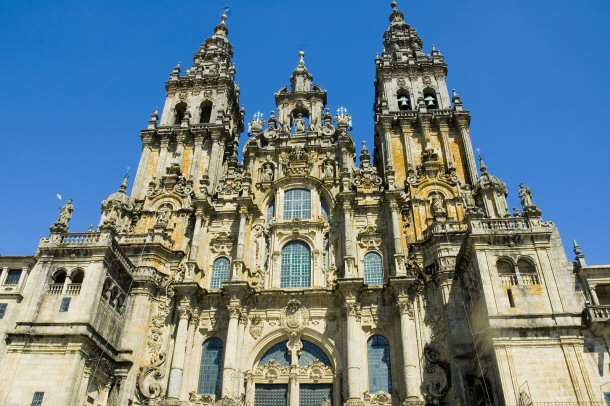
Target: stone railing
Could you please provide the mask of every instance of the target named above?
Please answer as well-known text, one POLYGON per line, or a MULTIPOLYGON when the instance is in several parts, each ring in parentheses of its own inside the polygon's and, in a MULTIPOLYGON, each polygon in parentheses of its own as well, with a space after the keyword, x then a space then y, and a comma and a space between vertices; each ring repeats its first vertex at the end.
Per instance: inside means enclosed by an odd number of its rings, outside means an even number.
POLYGON ((465 232, 469 229, 467 223, 459 221, 436 221, 429 226, 423 233, 423 238, 426 239, 433 235, 443 235, 451 233, 456 233, 465 232))
POLYGON ((63 291, 63 288, 64 284, 58 284, 50 284, 47 291, 47 294, 52 295, 61 295, 63 291))
POLYGON ((471 223, 473 231, 486 232, 495 232, 518 231, 527 231, 531 228, 529 223, 526 219, 518 218, 508 218, 506 219, 480 219, 472 220, 471 223))
POLYGON ((522 283, 524 286, 539 285, 541 285, 539 276, 536 274, 523 274, 519 275, 521 276, 522 283))
POLYGON ((610 320, 610 305, 588 305, 586 309, 588 319, 593 322, 600 322, 600 321, 604 322, 610 320))
POLYGON ((64 245, 89 245, 94 244, 98 242, 100 238, 100 233, 71 233, 62 235, 60 243, 64 245))
POLYGON ((78 283, 72 284, 68 284, 66 285, 59 283, 54 284, 50 284, 47 290, 47 295, 58 295, 75 296, 80 294, 82 284, 78 283), (64 286, 66 287, 64 291, 64 286))
POLYGON ((518 280, 516 275, 512 274, 513 275, 500 275, 500 281, 502 286, 515 286, 519 285, 518 280))
POLYGON ((148 234, 144 233, 145 234, 126 234, 119 236, 119 240, 121 244, 145 244, 148 234))

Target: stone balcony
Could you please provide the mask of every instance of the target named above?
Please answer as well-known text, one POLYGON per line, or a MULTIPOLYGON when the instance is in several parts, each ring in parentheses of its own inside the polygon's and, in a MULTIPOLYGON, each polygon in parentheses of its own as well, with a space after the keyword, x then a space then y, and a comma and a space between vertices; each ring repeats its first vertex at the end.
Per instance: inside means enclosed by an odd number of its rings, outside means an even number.
POLYGON ((584 316, 586 321, 590 326, 592 332, 597 335, 602 336, 610 336, 610 305, 586 305, 584 312, 584 316))

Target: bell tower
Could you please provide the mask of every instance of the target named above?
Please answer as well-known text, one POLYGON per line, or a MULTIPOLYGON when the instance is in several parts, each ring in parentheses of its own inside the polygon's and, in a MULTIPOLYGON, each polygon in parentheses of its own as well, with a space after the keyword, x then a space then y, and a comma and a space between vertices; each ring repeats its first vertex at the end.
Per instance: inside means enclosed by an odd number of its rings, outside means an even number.
POLYGON ((398 9, 397 3, 393 1, 389 27, 384 36, 384 49, 382 55, 376 58, 375 102, 375 160, 388 191, 404 191, 401 202, 403 217, 409 224, 407 235, 410 242, 422 240, 424 231, 435 221, 458 221, 463 219, 469 202, 475 200, 473 195, 478 175, 469 133, 470 113, 464 109, 460 98, 455 91, 451 96, 446 85, 447 67, 443 55, 435 48, 427 55, 423 50, 423 43, 416 30, 405 22, 404 14, 398 9))
POLYGON ((235 81, 235 68, 232 61, 233 49, 228 39, 227 15, 223 14, 220 23, 215 27, 213 35, 205 41, 193 58, 193 65, 183 73, 179 64, 172 71, 166 85, 166 99, 161 115, 155 110, 146 129, 141 132, 143 149, 131 196, 135 201, 131 232, 146 233, 153 228, 177 243, 175 249, 186 250, 186 243, 181 243, 182 237, 188 233, 192 201, 212 194, 219 180, 226 170, 229 158, 237 153, 239 134, 243 131, 243 114, 239 102, 240 90, 235 81))

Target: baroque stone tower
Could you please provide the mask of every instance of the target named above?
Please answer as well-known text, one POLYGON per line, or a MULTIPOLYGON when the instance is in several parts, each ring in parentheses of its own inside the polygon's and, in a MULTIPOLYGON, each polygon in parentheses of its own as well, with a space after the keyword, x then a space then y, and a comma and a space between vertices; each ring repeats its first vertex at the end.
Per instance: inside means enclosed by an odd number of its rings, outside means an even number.
POLYGON ((544 221, 528 187, 520 185, 521 211, 508 212, 506 187, 481 160, 479 174, 470 137, 470 116, 457 93, 447 91, 447 66, 439 50, 426 53, 421 39, 394 2, 382 54, 375 60, 374 149, 356 147, 347 110, 340 106, 332 115, 325 90, 315 82, 301 51, 289 84, 275 94, 276 109, 266 117, 257 112, 247 126, 248 137, 239 160, 239 142, 244 126, 226 14, 195 55, 193 65, 183 73, 177 65, 166 83, 166 100, 161 115, 155 111, 141 135, 143 152, 130 196, 127 177, 103 203, 99 228, 76 234, 68 229, 75 208, 70 200, 33 257, 0 257, 0 403, 8 405, 357 405, 602 405, 610 390, 607 343, 610 312, 610 266, 587 266, 581 247, 575 246, 576 261, 568 261, 555 224, 544 221))

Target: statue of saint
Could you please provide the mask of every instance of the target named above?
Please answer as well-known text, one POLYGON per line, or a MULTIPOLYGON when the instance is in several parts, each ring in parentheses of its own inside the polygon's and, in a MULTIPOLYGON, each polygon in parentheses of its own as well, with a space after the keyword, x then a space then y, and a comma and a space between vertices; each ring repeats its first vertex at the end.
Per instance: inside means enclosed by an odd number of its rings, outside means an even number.
POLYGON ((272 182, 274 174, 273 173, 273 169, 271 165, 272 164, 267 164, 263 166, 263 171, 262 178, 263 182, 272 182))
POLYGON ((302 113, 298 113, 298 115, 294 120, 295 127, 296 133, 304 133, 306 130, 306 124, 304 119, 302 113))
POLYGON ((530 207, 534 206, 533 202, 532 193, 530 188, 525 186, 523 183, 520 183, 519 188, 519 195, 521 200, 521 204, 524 209, 528 207, 530 207))
POLYGON ((432 198, 431 203, 431 209, 433 216, 443 215, 445 214, 445 210, 443 204, 442 198, 438 195, 435 194, 432 198))
POLYGON ((72 218, 74 210, 74 207, 72 203, 72 199, 68 199, 67 203, 61 208, 60 207, 60 212, 56 225, 68 227, 68 224, 72 218))
POLYGON ((334 177, 334 169, 333 164, 329 161, 325 161, 324 166, 324 178, 327 179, 333 179, 334 177))

